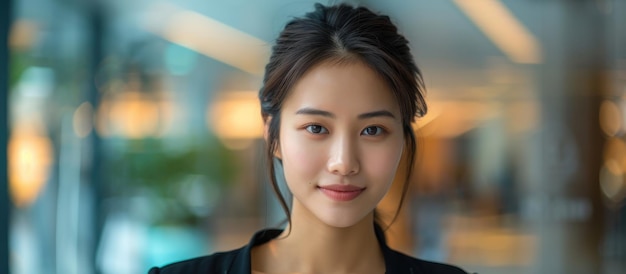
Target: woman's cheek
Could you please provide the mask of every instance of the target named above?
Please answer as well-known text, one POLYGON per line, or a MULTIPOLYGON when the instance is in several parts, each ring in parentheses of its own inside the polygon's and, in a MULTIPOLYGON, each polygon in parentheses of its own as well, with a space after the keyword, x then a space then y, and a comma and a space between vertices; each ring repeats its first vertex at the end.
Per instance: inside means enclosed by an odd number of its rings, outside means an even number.
POLYGON ((370 170, 371 174, 376 174, 375 176, 380 180, 388 181, 390 184, 396 174, 397 169, 399 165, 400 157, 401 159, 402 148, 393 146, 391 147, 383 148, 379 148, 373 151, 372 155, 376 155, 379 157, 369 157, 365 159, 368 161, 367 165, 370 170))
POLYGON ((286 176, 292 174, 298 175, 298 177, 305 176, 310 176, 316 173, 315 171, 319 166, 319 159, 322 155, 322 151, 318 145, 306 139, 306 136, 300 136, 296 133, 289 133, 284 136, 281 144, 283 155, 283 164, 285 168, 284 172, 286 176))

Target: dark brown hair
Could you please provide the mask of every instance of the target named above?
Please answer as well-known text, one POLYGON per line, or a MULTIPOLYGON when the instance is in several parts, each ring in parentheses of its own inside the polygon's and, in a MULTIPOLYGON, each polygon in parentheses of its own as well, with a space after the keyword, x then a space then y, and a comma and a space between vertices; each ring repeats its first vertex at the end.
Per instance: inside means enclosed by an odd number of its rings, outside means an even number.
MULTIPOLYGON (((399 105, 405 141, 406 174, 403 191, 398 207, 398 212, 403 203, 412 169, 416 148, 416 142, 412 126, 415 116, 422 116, 428 111, 424 98, 424 85, 420 71, 415 64, 406 39, 399 34, 396 27, 387 16, 377 14, 364 7, 354 7, 344 4, 328 7, 318 3, 313 11, 300 18, 296 18, 288 22, 276 41, 269 62, 266 66, 263 85, 259 92, 263 120, 268 124, 266 155, 270 181, 289 222, 291 218, 287 204, 278 186, 274 166, 274 153, 278 147, 280 127, 280 116, 283 102, 294 85, 309 69, 323 61, 346 62, 358 60, 369 66, 385 80, 391 89, 399 105)), ((397 211, 391 222, 397 218, 397 211)))

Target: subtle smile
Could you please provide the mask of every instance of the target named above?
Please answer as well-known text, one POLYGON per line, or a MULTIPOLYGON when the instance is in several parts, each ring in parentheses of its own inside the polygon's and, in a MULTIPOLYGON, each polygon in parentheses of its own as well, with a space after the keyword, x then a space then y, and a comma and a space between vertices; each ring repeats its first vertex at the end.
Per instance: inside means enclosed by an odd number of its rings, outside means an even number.
POLYGON ((366 188, 362 187, 359 187, 351 185, 344 185, 336 184, 334 185, 318 186, 318 189, 328 197, 333 200, 340 201, 349 201, 354 199, 360 195, 366 188))

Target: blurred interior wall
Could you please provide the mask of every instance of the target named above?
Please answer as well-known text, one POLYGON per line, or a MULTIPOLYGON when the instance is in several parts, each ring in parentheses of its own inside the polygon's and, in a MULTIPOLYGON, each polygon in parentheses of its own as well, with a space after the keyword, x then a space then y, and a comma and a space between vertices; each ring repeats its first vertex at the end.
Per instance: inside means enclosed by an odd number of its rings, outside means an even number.
POLYGON ((605 44, 608 39, 606 32, 607 28, 606 20, 609 18, 597 0, 587 2, 573 2, 567 9, 564 26, 568 26, 565 38, 565 53, 564 90, 570 94, 564 102, 566 105, 564 123, 573 129, 572 134, 579 152, 579 163, 585 166, 579 168, 571 183, 564 182, 562 193, 574 201, 578 200, 587 201, 591 204, 591 210, 587 220, 572 219, 569 223, 569 229, 562 230, 571 233, 571 237, 562 247, 567 251, 566 258, 581 258, 576 260, 569 260, 562 261, 566 267, 564 273, 606 273, 602 268, 602 242, 605 232, 604 225, 605 221, 604 210, 598 179, 602 162, 602 154, 604 142, 599 122, 600 105, 603 97, 609 92, 607 83, 608 79, 604 77, 607 66, 605 44))
POLYGON ((8 192, 8 176, 7 172, 8 164, 7 158, 8 130, 8 99, 9 55, 8 44, 9 30, 11 18, 10 17, 12 9, 11 0, 8 0, 0 2, 0 273, 5 273, 9 274, 9 242, 8 233, 10 208, 10 204, 8 192))
POLYGON ((540 197, 545 209, 539 218, 540 252, 537 273, 602 273, 601 264, 601 240, 603 233, 603 209, 597 177, 599 173, 603 143, 598 121, 598 116, 601 97, 606 91, 605 79, 601 78, 604 68, 605 53, 603 42, 607 40, 604 33, 606 16, 598 7, 596 1, 570 1, 564 8, 557 31, 562 35, 563 39, 551 39, 543 36, 546 46, 546 60, 540 72, 542 95, 542 169, 543 179, 533 190, 535 197, 540 197), (578 204, 582 204, 590 208, 589 213, 579 217, 559 210, 578 204))

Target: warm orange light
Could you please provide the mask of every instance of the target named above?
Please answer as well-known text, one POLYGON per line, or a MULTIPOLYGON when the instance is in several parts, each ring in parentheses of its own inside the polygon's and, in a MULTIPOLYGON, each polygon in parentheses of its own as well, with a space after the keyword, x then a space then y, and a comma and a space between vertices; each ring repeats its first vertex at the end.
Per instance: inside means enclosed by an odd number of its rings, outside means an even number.
POLYGON ((603 156, 605 163, 611 160, 616 161, 620 165, 622 170, 626 170, 626 143, 619 138, 609 138, 606 142, 604 146, 604 151, 603 156))
POLYGON ((225 140, 227 145, 231 145, 235 148, 243 148, 253 139, 262 137, 263 131, 263 125, 260 112, 260 107, 256 92, 250 92, 244 91, 242 92, 228 92, 219 98, 209 109, 207 113, 207 121, 216 134, 220 139, 225 140))
POLYGON ((133 139, 137 139, 149 137, 158 137, 162 133, 164 121, 172 122, 167 118, 171 118, 171 109, 169 109, 169 105, 151 95, 138 92, 124 92, 113 96, 103 99, 98 109, 97 126, 96 128, 99 134, 104 137, 113 136, 118 136, 133 139))
POLYGON ((622 119, 621 112, 619 108, 615 102, 608 100, 606 100, 601 103, 600 110, 599 119, 600 126, 604 133, 608 136, 615 136, 620 131, 622 123, 622 119))
POLYGON ((141 138, 155 134, 157 130, 158 122, 158 110, 156 105, 151 100, 147 100, 137 93, 128 93, 124 98, 113 104, 109 114, 112 121, 113 132, 118 132, 127 137, 133 139, 141 138))
POLYGON ((43 188, 49 176, 49 169, 52 162, 53 147, 49 138, 37 134, 29 131, 22 131, 18 129, 9 137, 8 150, 8 164, 9 186, 12 199, 15 205, 19 207, 26 206, 34 202, 43 188))

